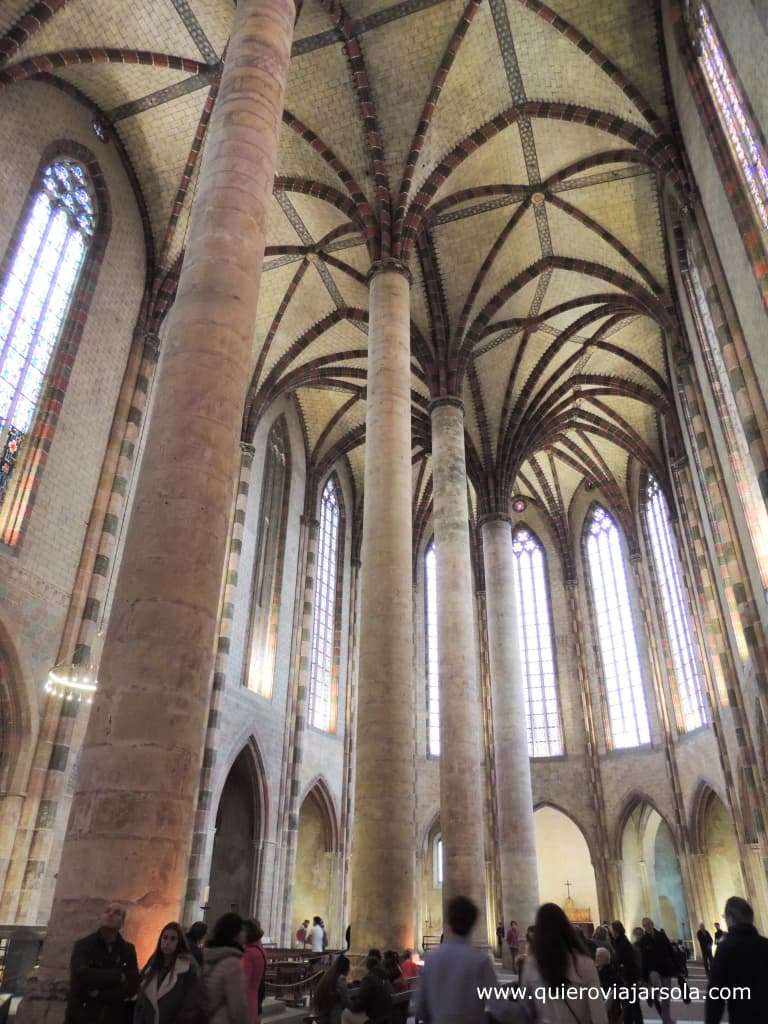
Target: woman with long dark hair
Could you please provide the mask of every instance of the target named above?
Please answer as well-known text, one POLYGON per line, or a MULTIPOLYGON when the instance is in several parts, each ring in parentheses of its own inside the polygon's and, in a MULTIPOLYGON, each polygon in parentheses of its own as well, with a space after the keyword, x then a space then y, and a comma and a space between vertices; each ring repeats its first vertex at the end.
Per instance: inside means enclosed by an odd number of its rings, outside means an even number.
POLYGON ((341 955, 336 958, 320 980, 314 994, 313 1005, 319 1024, 339 1024, 344 1009, 350 1008, 350 1001, 347 986, 347 978, 350 968, 350 961, 345 955, 341 955))
POLYGON ((588 954, 585 944, 560 907, 552 903, 545 903, 538 909, 535 923, 531 954, 526 959, 522 973, 522 982, 532 994, 538 989, 548 991, 546 999, 536 999, 537 1021, 541 1024, 607 1024, 606 1006, 600 991, 600 982, 595 964, 588 954), (573 985, 580 991, 577 998, 568 997, 566 990, 573 985))
POLYGON ((162 929, 155 950, 142 971, 139 980, 139 989, 134 1014, 134 1024, 187 1024, 194 1021, 200 995, 200 977, 197 965, 189 949, 181 925, 172 921, 162 929))
POLYGON ((245 936, 244 921, 237 913, 226 913, 216 922, 204 949, 204 976, 210 1024, 248 1024, 248 1008, 246 995, 245 976, 241 966, 245 936))

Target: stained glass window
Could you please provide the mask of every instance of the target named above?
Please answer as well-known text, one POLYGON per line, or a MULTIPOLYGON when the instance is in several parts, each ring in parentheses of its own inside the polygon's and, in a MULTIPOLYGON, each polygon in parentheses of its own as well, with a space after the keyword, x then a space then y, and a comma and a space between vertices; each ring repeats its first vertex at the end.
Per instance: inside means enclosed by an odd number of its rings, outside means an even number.
POLYGON ((335 648, 336 600, 339 548, 340 518, 340 497, 336 483, 332 477, 327 481, 321 497, 318 545, 317 569, 314 591, 314 615, 311 647, 308 719, 311 725, 324 731, 332 731, 335 724, 335 711, 333 693, 333 667, 335 648))
POLYGON ((763 229, 768 231, 768 156, 762 141, 743 100, 742 94, 723 47, 719 32, 711 17, 706 3, 698 2, 695 8, 699 59, 730 146, 737 162, 756 213, 763 229))
POLYGON ((75 161, 62 158, 46 168, 6 276, 0 285, 0 504, 5 496, 39 400, 52 355, 57 344, 96 224, 96 216, 91 184, 83 166, 75 161))
POLYGON ((528 529, 521 527, 516 530, 513 538, 514 568, 518 637, 525 683, 525 704, 528 735, 529 756, 544 757, 561 755, 563 751, 547 585, 545 559, 542 547, 536 538, 528 529))
POLYGON ((700 727, 707 722, 700 670, 676 546, 670 525, 667 504, 663 493, 657 481, 651 476, 647 485, 645 513, 654 565, 661 595, 668 640, 673 663, 684 724, 687 731, 700 727))
POLYGON ((606 510, 598 506, 593 511, 587 523, 586 552, 593 600, 595 623, 602 668, 612 747, 627 748, 650 742, 650 730, 637 645, 619 531, 613 519, 606 510))
POLYGON ((268 435, 261 496, 253 571, 245 682, 248 688, 268 699, 272 694, 279 616, 279 603, 285 535, 284 527, 289 476, 288 456, 289 448, 285 421, 281 416, 273 425, 268 435))
POLYGON ((429 755, 440 756, 440 716, 438 650, 437 594, 436 549, 433 541, 427 548, 425 559, 425 576, 426 660, 427 690, 427 747, 429 755))

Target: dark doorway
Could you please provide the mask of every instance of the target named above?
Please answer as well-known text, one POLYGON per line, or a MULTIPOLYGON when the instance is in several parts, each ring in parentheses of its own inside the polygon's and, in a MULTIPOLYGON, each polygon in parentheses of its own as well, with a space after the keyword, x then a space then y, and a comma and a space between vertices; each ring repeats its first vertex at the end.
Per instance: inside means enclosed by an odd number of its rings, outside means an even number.
POLYGON ((254 777, 255 766, 248 750, 244 749, 233 764, 223 788, 216 817, 216 832, 213 849, 207 919, 212 924, 222 913, 234 911, 246 917, 253 913, 257 852, 257 823, 258 795, 254 777))

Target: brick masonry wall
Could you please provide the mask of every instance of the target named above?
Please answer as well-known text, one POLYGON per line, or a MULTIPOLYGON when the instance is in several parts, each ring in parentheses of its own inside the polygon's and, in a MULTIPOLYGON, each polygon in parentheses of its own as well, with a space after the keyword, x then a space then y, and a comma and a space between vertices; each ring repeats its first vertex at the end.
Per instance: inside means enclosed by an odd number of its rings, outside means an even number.
POLYGON ((24 677, 23 688, 31 707, 38 708, 42 697, 42 684, 55 659, 127 356, 144 286, 146 249, 136 198, 113 144, 101 144, 90 128, 91 114, 73 99, 44 83, 26 82, 0 93, 0 117, 5 137, 14 143, 5 148, 0 166, 0 189, 4 198, 0 210, 0 251, 5 252, 45 149, 56 140, 70 140, 88 148, 98 160, 107 185, 111 210, 111 230, 97 285, 26 534, 17 554, 0 547, 0 616, 17 649, 24 677))

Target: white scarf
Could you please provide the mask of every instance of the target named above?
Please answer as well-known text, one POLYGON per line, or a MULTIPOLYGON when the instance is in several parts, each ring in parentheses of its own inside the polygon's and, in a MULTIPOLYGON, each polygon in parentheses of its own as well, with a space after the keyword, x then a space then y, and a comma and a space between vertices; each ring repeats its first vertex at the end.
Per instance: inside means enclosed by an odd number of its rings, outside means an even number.
POLYGON ((173 989, 180 976, 191 970, 192 962, 190 958, 182 955, 176 958, 172 968, 166 974, 159 984, 159 971, 153 971, 147 983, 142 988, 144 996, 153 1008, 155 1021, 159 1021, 159 1000, 173 989))

